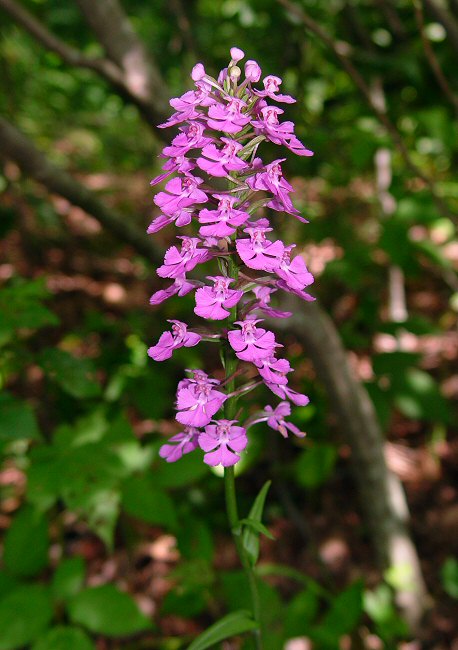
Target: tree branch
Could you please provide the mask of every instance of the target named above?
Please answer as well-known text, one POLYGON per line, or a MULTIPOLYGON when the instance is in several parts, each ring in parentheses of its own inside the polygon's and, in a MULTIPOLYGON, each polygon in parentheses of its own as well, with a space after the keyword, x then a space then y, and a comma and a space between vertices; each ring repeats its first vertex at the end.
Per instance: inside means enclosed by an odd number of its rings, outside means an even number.
POLYGON ((56 36, 44 26, 41 22, 14 0, 0 0, 0 8, 6 12, 42 45, 55 53, 68 65, 93 70, 115 86, 120 93, 137 106, 151 126, 165 119, 168 114, 166 103, 159 101, 155 103, 151 97, 146 97, 131 80, 131 76, 127 75, 125 70, 115 62, 105 58, 92 58, 84 56, 80 51, 67 44, 56 36))
POLYGON ((336 327, 317 302, 307 304, 306 313, 294 302, 285 306, 295 314, 283 326, 292 331, 303 345, 328 393, 329 401, 337 416, 342 437, 350 447, 353 470, 361 504, 381 568, 408 566, 410 573, 410 584, 397 590, 398 602, 413 630, 417 630, 426 608, 428 598, 416 549, 410 537, 408 528, 409 512, 402 486, 398 478, 388 470, 384 457, 384 439, 371 401, 365 389, 354 375, 336 327))
POLYGON ((440 6, 433 0, 423 0, 425 7, 428 11, 429 14, 443 26, 447 33, 448 38, 452 47, 458 55, 458 24, 452 15, 449 14, 447 10, 440 6))
POLYGON ((83 186, 69 174, 49 161, 44 154, 39 151, 29 139, 7 121, 0 116, 0 138, 1 146, 0 155, 15 162, 22 172, 46 187, 49 191, 57 194, 67 199, 72 204, 80 207, 95 218, 99 223, 120 240, 130 245, 140 254, 157 264, 162 263, 162 255, 153 244, 152 240, 142 233, 123 216, 106 207, 95 194, 83 186))
POLYGON ((444 74, 429 40, 426 35, 422 0, 413 0, 415 15, 418 28, 420 32, 423 48, 427 59, 438 84, 452 105, 454 109, 456 117, 458 117, 458 99, 452 91, 444 74))
POLYGON ((414 163, 404 142, 395 125, 388 116, 385 106, 377 102, 373 97, 369 87, 362 76, 347 55, 351 48, 349 44, 341 41, 335 42, 329 34, 300 7, 289 0, 276 0, 282 5, 297 19, 301 21, 306 28, 317 36, 326 46, 330 48, 342 66, 360 91, 369 106, 378 118, 392 138, 393 142, 411 173, 421 179, 427 187, 440 211, 454 221, 458 223, 458 215, 451 211, 443 199, 439 194, 433 181, 414 163))
POLYGON ((161 121, 169 112, 168 98, 170 94, 155 63, 143 43, 134 30, 129 19, 118 0, 75 0, 89 25, 104 48, 110 60, 114 62, 122 72, 126 90, 154 114, 162 116, 161 121))

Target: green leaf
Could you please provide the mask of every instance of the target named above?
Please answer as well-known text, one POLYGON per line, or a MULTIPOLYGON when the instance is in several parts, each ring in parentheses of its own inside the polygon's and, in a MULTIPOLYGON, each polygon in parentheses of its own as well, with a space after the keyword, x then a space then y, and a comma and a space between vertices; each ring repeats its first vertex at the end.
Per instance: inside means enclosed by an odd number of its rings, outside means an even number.
POLYGON ((146 616, 141 613, 133 599, 127 594, 120 591, 112 585, 107 584, 101 586, 85 589, 74 597, 68 605, 68 613, 72 622, 83 626, 92 632, 110 637, 123 637, 152 629, 152 623, 146 616))
POLYGON ((177 521, 175 507, 170 497, 163 491, 157 488, 151 476, 147 475, 129 477, 124 483, 122 491, 122 506, 127 513, 141 520, 151 524, 160 525, 174 529, 177 525, 177 521))
POLYGON ((187 454, 178 461, 178 465, 174 463, 165 463, 162 459, 154 471, 155 482, 159 487, 172 488, 177 488, 186 486, 190 484, 194 484, 203 477, 209 475, 209 467, 202 462, 202 457, 197 454, 187 454))
POLYGON ((93 642, 84 631, 75 627, 58 626, 51 629, 45 636, 40 639, 33 645, 32 650, 95 650, 95 646, 93 642))
POLYGON ((442 566, 441 571, 441 578, 444 589, 448 595, 453 598, 458 599, 458 560, 453 557, 448 557, 442 566))
POLYGON ((309 489, 314 489, 323 484, 333 471, 335 463, 337 459, 337 450, 335 446, 323 443, 315 443, 313 447, 302 452, 297 461, 295 467, 295 473, 297 482, 301 485, 309 489))
POLYGON ((268 528, 261 523, 255 520, 249 518, 246 518, 239 520, 239 523, 253 529, 259 533, 264 535, 270 539, 275 540, 274 536, 268 529, 268 528))
POLYGON ((239 610, 224 617, 211 626, 191 643, 187 650, 205 650, 213 646, 223 640, 253 630, 257 628, 257 624, 252 618, 250 612, 245 610, 239 610))
POLYGON ((68 600, 80 592, 83 587, 86 569, 84 561, 82 557, 71 557, 60 562, 53 576, 51 587, 53 596, 56 601, 60 602, 68 600))
POLYGON ((22 439, 39 440, 41 439, 35 415, 31 407, 25 402, 14 398, 8 394, 4 394, 0 396, 0 441, 9 442, 22 439))
POLYGON ((38 329, 46 325, 55 325, 59 323, 59 319, 40 303, 50 294, 46 288, 44 278, 38 280, 17 280, 10 286, 0 289, 0 312, 2 316, 0 326, 0 345, 10 341, 16 331, 20 329, 38 329))
POLYGON ((292 638, 307 635, 310 630, 311 625, 318 614, 320 603, 319 599, 314 591, 309 589, 305 589, 294 597, 287 605, 285 617, 285 634, 287 638, 292 638))
POLYGON ((328 643, 332 643, 339 640, 341 636, 350 632, 356 627, 363 611, 363 585, 362 581, 357 581, 348 588, 337 596, 332 602, 330 607, 323 618, 319 626, 309 633, 311 638, 319 642, 328 643))
POLYGON ((3 560, 6 568, 15 576, 28 577, 38 574, 48 563, 48 549, 49 545, 48 522, 32 506, 25 506, 15 516, 11 526, 7 532, 5 538, 3 554, 3 560))
POLYGON ((18 582, 16 578, 7 573, 3 571, 0 571, 0 600, 5 596, 10 593, 18 586, 18 582))
MULTIPOLYGON (((245 528, 242 534, 242 543, 252 566, 255 566, 259 555, 259 531, 253 530, 253 526, 245 528)), ((249 513, 248 520, 260 523, 261 521, 266 497, 272 481, 268 480, 263 486, 257 496, 249 513)))
POLYGON ((77 358, 65 351, 57 348, 50 348, 40 352, 39 359, 44 371, 66 392, 77 399, 89 398, 98 396, 101 391, 100 384, 94 379, 94 369, 92 361, 88 359, 77 358))
POLYGON ((51 601, 48 589, 42 585, 24 585, 16 589, 0 601, 0 650, 11 650, 22 647, 38 639, 47 628, 53 616, 51 601))

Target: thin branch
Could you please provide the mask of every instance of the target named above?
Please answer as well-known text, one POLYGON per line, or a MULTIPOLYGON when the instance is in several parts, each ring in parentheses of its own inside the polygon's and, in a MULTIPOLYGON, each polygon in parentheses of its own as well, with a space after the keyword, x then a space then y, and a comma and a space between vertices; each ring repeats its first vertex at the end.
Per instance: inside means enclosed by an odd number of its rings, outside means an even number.
POLYGON ((454 17, 444 8, 436 3, 435 0, 424 0, 424 4, 429 14, 443 26, 447 34, 450 44, 458 55, 458 24, 454 17))
POLYGON ((137 106, 151 126, 165 119, 167 112, 165 101, 158 100, 154 103, 152 98, 141 91, 141 85, 132 82, 132 75, 127 75, 125 70, 117 65, 117 63, 106 58, 88 58, 75 48, 69 45, 57 37, 49 30, 34 16, 14 0, 0 0, 0 8, 6 12, 42 45, 51 51, 55 52, 67 65, 93 70, 115 86, 121 94, 137 106))
POLYGON ((394 36, 401 42, 407 38, 407 33, 403 24, 395 8, 389 0, 375 0, 375 4, 379 7, 381 11, 384 15, 387 23, 394 36))
POLYGON ((155 62, 136 32, 118 0, 76 0, 81 11, 97 38, 106 51, 108 58, 120 68, 123 74, 125 88, 154 114, 165 117, 169 110, 168 101, 169 93, 155 62))
POLYGON ((0 8, 7 12, 20 25, 45 47, 54 52, 66 63, 72 66, 82 67, 95 70, 114 83, 122 83, 122 76, 120 70, 107 59, 85 57, 79 50, 68 45, 57 37, 29 12, 13 0, 0 0, 0 8))
POLYGON ((307 304, 306 313, 291 299, 285 306, 293 313, 293 317, 279 325, 289 329, 304 346, 305 352, 312 360, 318 376, 323 383, 328 394, 330 404, 337 417, 342 437, 350 447, 353 470, 361 504, 381 568, 401 566, 409 567, 411 585, 397 589, 398 602, 413 630, 418 630, 428 599, 417 552, 409 534, 409 512, 404 492, 400 481, 387 467, 384 457, 384 438, 372 403, 364 387, 355 376, 335 325, 317 302, 307 304))
POLYGON ((46 187, 50 192, 55 193, 65 198, 72 204, 80 207, 95 218, 99 223, 121 241, 132 246, 139 253, 158 265, 162 263, 162 255, 154 245, 153 240, 138 230, 128 219, 105 206, 94 193, 87 189, 69 174, 49 161, 45 155, 37 149, 31 141, 5 119, 0 116, 0 140, 1 144, 0 155, 15 162, 23 173, 46 187))
POLYGON ((416 20, 420 33, 424 51, 426 57, 436 79, 438 84, 452 105, 456 115, 458 118, 458 98, 455 96, 448 83, 429 40, 425 32, 425 24, 422 0, 413 0, 415 14, 416 20))
POLYGON ((296 18, 300 20, 306 28, 316 35, 325 45, 331 49, 342 66, 358 88, 368 104, 390 135, 397 149, 411 173, 421 179, 428 188, 439 210, 454 221, 458 222, 458 215, 451 211, 443 199, 439 194, 433 181, 414 163, 406 146, 396 127, 389 117, 384 106, 374 99, 369 88, 364 79, 348 57, 347 53, 351 50, 351 46, 347 43, 341 41, 335 42, 330 35, 301 8, 289 0, 276 0, 282 5, 296 18))

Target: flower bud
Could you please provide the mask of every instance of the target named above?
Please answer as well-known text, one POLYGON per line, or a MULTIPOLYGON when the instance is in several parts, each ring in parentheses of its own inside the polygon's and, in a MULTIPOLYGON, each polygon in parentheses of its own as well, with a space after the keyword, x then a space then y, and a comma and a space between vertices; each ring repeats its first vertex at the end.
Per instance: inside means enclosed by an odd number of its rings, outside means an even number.
POLYGON ((232 63, 235 64, 239 61, 244 58, 245 54, 242 50, 236 47, 232 47, 230 51, 232 63))
POLYGON ((191 77, 193 81, 199 81, 206 75, 204 67, 202 63, 197 63, 193 68, 191 73, 191 77))
POLYGON ((241 74, 241 69, 237 66, 231 66, 228 70, 228 71, 231 81, 235 82, 236 81, 240 78, 241 74))
POLYGON ((245 75, 247 80, 251 82, 258 82, 261 76, 261 69, 257 62, 253 60, 248 60, 245 64, 245 75))

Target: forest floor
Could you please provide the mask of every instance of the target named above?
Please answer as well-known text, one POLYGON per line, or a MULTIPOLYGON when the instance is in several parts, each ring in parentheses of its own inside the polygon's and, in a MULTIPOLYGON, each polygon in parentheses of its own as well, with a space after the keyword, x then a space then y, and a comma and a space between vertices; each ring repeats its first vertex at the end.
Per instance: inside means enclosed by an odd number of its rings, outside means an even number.
MULTIPOLYGON (((55 241, 45 240, 38 230, 34 206, 12 193, 5 193, 3 200, 14 202, 19 213, 20 228, 10 232, 0 245, 0 279, 6 279, 14 272, 26 277, 46 275, 49 289, 56 295, 53 307, 61 318, 63 330, 71 330, 78 315, 92 308, 113 313, 120 320, 129 309, 147 307, 153 280, 144 278, 141 266, 132 260, 131 251, 121 249, 116 256, 100 254, 100 245, 88 245, 88 240, 99 237, 100 228, 97 222, 58 197, 52 199, 53 210, 61 217, 69 234, 55 241)), ((458 433, 432 441, 422 422, 407 420, 398 413, 391 423, 386 448, 388 466, 400 477, 406 491, 410 511, 412 536, 418 549, 423 572, 431 598, 431 609, 426 621, 422 641, 403 642, 398 646, 404 650, 458 650, 458 603, 445 594, 441 578, 441 569, 446 559, 458 555, 458 433)), ((264 539, 261 556, 263 562, 276 562, 296 568, 322 583, 339 590, 357 577, 364 576, 368 587, 374 586, 380 578, 368 540, 361 535, 361 518, 348 461, 348 449, 342 446, 336 472, 311 500, 294 504, 294 517, 279 517, 268 525, 277 538, 276 544, 264 539)), ((103 545, 80 524, 70 518, 67 524, 67 542, 72 553, 84 555, 89 565, 89 583, 94 585, 111 580, 128 587, 146 613, 154 614, 171 585, 170 574, 179 559, 173 537, 158 528, 142 526, 144 541, 131 558, 121 546, 108 556, 103 545)), ((457 339, 438 334, 435 339, 422 340, 425 362, 430 367, 446 364, 451 370, 458 360, 457 339)), ((199 623, 168 614, 160 623, 163 633, 170 636, 200 632, 199 623)), ((215 565, 220 568, 235 568, 237 564, 229 538, 220 538, 215 565)), ((129 187, 131 197, 138 191, 138 207, 147 224, 149 209, 144 193, 144 179, 132 178, 129 187)), ((0 472, 0 484, 17 485, 17 494, 23 494, 23 473, 9 466, 0 472)), ((6 529, 19 503, 17 498, 3 501, 0 512, 0 528, 6 529)), ((88 184, 106 191, 114 179, 90 178, 88 184)), ((293 595, 293 585, 285 578, 274 579, 285 594, 293 595)), ((375 650, 382 647, 374 635, 368 635, 365 647, 375 650)), ((450 371, 449 387, 450 395, 456 392, 457 375, 450 371)), ((98 645, 99 650, 119 647, 101 640, 98 645)), ((430 295, 431 302, 437 303, 437 296, 430 295)), ((141 420, 133 423, 141 431, 141 420)), ((358 360, 358 351, 351 354, 358 360)))

